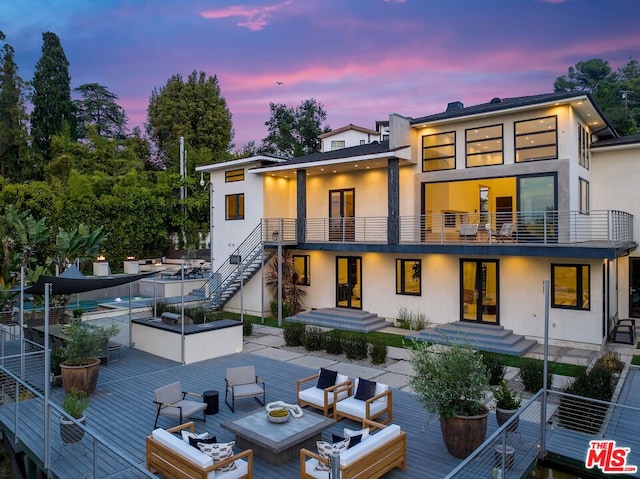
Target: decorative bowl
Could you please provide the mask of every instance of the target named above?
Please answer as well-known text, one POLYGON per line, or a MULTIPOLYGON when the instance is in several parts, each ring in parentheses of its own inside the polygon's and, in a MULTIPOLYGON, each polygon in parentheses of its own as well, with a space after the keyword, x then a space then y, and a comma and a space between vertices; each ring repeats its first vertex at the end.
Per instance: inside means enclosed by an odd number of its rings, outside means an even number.
POLYGON ((275 409, 267 412, 267 417, 270 422, 278 424, 283 423, 288 421, 290 417, 290 412, 286 409, 275 409))

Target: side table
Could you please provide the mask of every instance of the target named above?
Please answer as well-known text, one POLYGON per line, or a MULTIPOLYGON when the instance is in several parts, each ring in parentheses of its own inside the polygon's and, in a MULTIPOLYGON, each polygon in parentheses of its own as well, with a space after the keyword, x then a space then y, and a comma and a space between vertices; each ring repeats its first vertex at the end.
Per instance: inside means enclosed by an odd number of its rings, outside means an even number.
POLYGON ((216 390, 208 390, 203 392, 202 397, 203 395, 203 402, 207 404, 207 406, 203 413, 206 415, 211 415, 219 413, 219 392, 216 390))

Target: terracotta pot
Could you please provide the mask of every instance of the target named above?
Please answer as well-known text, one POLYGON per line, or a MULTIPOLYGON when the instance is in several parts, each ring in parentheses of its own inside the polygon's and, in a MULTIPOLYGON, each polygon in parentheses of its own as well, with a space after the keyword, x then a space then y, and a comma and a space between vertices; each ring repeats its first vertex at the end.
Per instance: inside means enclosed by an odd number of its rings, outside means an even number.
POLYGON ((71 366, 61 362, 62 381, 65 392, 68 394, 75 388, 80 391, 85 391, 89 396, 95 389, 97 384, 99 371, 100 359, 96 358, 88 358, 85 364, 78 366, 71 366))
MULTIPOLYGON (((517 413, 518 409, 509 410, 509 409, 496 408, 496 420, 499 427, 508 421, 513 415, 517 413)), ((508 431, 512 432, 516 431, 519 423, 519 418, 516 418, 513 423, 509 426, 508 431)))
MULTIPOLYGON (((84 429, 77 424, 72 421, 67 419, 61 418, 60 421, 60 431, 61 437, 63 444, 71 444, 79 442, 83 437, 85 432, 84 429)), ((84 415, 80 418, 76 420, 83 425, 87 424, 86 423, 86 418, 84 415)))
POLYGON ((489 410, 486 408, 483 414, 475 416, 456 416, 449 418, 440 417, 440 423, 443 440, 448 451, 453 456, 460 459, 464 459, 482 443, 486 437, 487 421, 489 410))

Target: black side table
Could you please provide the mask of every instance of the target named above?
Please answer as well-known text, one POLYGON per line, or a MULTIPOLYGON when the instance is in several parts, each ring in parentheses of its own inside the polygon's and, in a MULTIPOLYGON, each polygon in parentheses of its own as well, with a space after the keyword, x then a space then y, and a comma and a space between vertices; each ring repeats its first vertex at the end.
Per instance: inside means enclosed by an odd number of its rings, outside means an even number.
POLYGON ((203 413, 206 415, 211 415, 219 413, 219 392, 216 390, 208 390, 203 392, 202 397, 203 395, 203 402, 207 404, 207 406, 203 413))

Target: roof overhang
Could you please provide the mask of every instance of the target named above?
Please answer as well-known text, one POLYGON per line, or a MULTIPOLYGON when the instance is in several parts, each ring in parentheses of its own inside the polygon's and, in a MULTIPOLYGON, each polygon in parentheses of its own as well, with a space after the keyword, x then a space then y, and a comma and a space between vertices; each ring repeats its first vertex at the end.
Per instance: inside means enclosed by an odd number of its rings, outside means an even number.
POLYGON ((381 168, 386 168, 390 158, 398 158, 400 161, 400 166, 409 165, 415 165, 416 163, 411 157, 411 146, 405 146, 400 148, 389 151, 372 154, 322 160, 305 163, 298 163, 275 165, 249 171, 251 173, 269 176, 288 178, 294 172, 298 170, 305 170, 308 176, 350 172, 381 168))
POLYGON ((195 172, 210 172, 220 170, 225 170, 231 168, 242 167, 253 164, 257 164, 269 162, 276 163, 281 163, 287 161, 286 159, 263 155, 256 155, 250 157, 206 165, 199 166, 195 168, 195 172))

